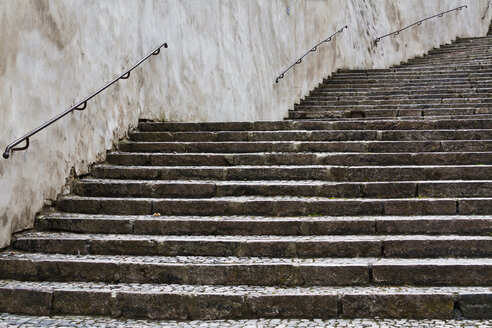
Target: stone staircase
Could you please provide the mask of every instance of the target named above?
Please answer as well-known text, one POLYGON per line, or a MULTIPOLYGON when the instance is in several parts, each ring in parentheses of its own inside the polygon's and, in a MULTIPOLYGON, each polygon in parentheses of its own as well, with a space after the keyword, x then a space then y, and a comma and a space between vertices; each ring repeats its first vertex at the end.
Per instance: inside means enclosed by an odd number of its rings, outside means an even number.
POLYGON ((16 235, 12 246, 0 255, 0 311, 36 315, 59 315, 68 314, 159 319, 330 318, 384 317, 389 318, 492 318, 492 36, 459 40, 391 69, 340 71, 325 81, 289 113, 289 120, 274 122, 188 123, 140 122, 137 130, 86 177, 74 181, 71 194, 59 197, 55 207, 40 214, 34 230, 16 235))

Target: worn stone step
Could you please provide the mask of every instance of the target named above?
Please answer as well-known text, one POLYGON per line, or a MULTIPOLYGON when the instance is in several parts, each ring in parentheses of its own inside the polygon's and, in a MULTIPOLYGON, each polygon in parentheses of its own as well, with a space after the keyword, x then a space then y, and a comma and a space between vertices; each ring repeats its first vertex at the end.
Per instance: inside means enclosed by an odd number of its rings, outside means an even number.
POLYGON ((394 94, 373 94, 363 93, 359 94, 355 93, 342 93, 323 94, 315 95, 317 94, 312 94, 304 100, 300 102, 309 101, 315 102, 320 101, 320 102, 331 101, 338 101, 345 100, 360 103, 366 101, 375 101, 382 100, 387 101, 391 100, 398 103, 402 99, 411 99, 415 100, 424 99, 433 99, 436 101, 445 101, 454 100, 459 101, 468 98, 483 98, 488 97, 487 93, 477 93, 479 92, 471 93, 460 92, 450 93, 438 93, 412 94, 408 93, 394 94))
MULTIPOLYGON (((459 152, 454 152, 384 153, 338 153, 332 152, 326 153, 320 152, 314 153, 310 152, 294 153, 269 152, 257 153, 159 153, 148 153, 114 152, 107 155, 107 164, 117 165, 138 166, 224 166, 245 165, 371 165, 430 165, 441 164, 468 165, 492 163, 492 152, 459 152)), ((427 138, 423 134, 422 139, 427 138)))
POLYGON ((348 71, 344 70, 340 70, 333 72, 331 76, 335 77, 340 76, 354 77, 365 76, 379 75, 380 76, 398 76, 399 74, 410 75, 433 75, 460 74, 479 74, 488 72, 492 70, 492 65, 482 66, 468 66, 464 65, 466 66, 449 69, 443 68, 445 69, 434 68, 415 70, 410 67, 402 68, 397 66, 389 68, 381 69, 357 70, 352 70, 348 71))
POLYGON ((432 116, 437 118, 442 117, 455 117, 475 115, 488 115, 492 114, 492 104, 481 103, 479 104, 457 103, 443 103, 427 104, 423 103, 415 104, 394 103, 388 104, 374 105, 362 102, 352 104, 348 102, 344 104, 334 104, 342 101, 332 101, 319 104, 302 103, 294 107, 295 111, 289 111, 289 113, 297 111, 324 111, 340 115, 335 117, 342 117, 347 114, 351 114, 358 112, 362 115, 377 117, 393 117, 397 115, 402 116, 432 116))
POLYGON ((355 91, 363 89, 368 89, 372 91, 389 90, 389 91, 405 89, 409 91, 416 90, 440 90, 444 88, 447 88, 451 90, 458 90, 471 91, 477 88, 485 88, 489 89, 492 85, 492 83, 488 81, 473 81, 441 83, 422 83, 420 84, 411 82, 397 83, 389 81, 385 83, 379 82, 380 83, 366 82, 357 84, 353 83, 344 83, 332 84, 334 83, 321 84, 316 88, 320 91, 325 89, 339 91, 355 91))
POLYGON ((180 236, 83 234, 48 232, 28 232, 16 236, 13 245, 15 249, 32 252, 91 255, 134 255, 157 256, 217 256, 303 258, 326 257, 345 257, 428 258, 457 257, 490 257, 492 253, 492 236, 471 236, 449 235, 430 236, 426 235, 387 235, 303 236, 243 236, 239 235, 229 236, 180 236))
POLYGON ((492 43, 488 40, 480 40, 474 39, 476 40, 469 40, 465 41, 459 40, 454 43, 442 45, 439 47, 433 49, 428 52, 430 54, 449 51, 452 52, 467 51, 476 52, 480 49, 488 49, 492 47, 492 43))
POLYGON ((362 88, 350 91, 339 89, 313 89, 310 93, 310 97, 349 97, 353 96, 376 97, 420 97, 424 96, 429 97, 433 95, 439 96, 444 95, 450 97, 457 95, 475 94, 487 97, 488 93, 492 92, 492 88, 485 88, 475 87, 466 89, 452 88, 442 88, 436 87, 431 89, 423 89, 411 88, 409 91, 407 88, 403 89, 395 88, 392 89, 388 88, 382 88, 379 90, 371 90, 362 88))
POLYGON ((490 50, 492 50, 492 43, 488 42, 480 43, 467 42, 465 43, 457 43, 448 45, 444 45, 438 48, 434 48, 427 52, 424 56, 429 57, 437 56, 435 57, 439 59, 439 55, 445 54, 446 55, 454 54, 459 55, 466 55, 485 56, 490 55, 490 50))
POLYGON ((458 286, 490 286, 492 282, 492 259, 389 259, 367 258, 319 258, 313 259, 240 257, 213 257, 191 256, 170 257, 164 256, 133 256, 71 255, 13 252, 0 253, 0 279, 11 279, 33 281, 56 281, 60 282, 83 281, 115 283, 149 283, 172 284, 212 285, 300 286, 341 286, 394 285, 437 286, 453 285, 458 286))
POLYGON ((57 207, 61 210, 81 213, 128 214, 141 214, 164 213, 168 215, 272 215, 276 216, 317 215, 333 215, 337 216, 354 215, 434 215, 443 214, 452 215, 459 214, 463 215, 490 214, 492 202, 490 198, 442 198, 434 199, 404 198, 394 199, 354 198, 350 199, 336 198, 322 198, 283 196, 260 197, 256 196, 224 197, 191 199, 183 198, 105 198, 101 197, 97 198, 72 196, 62 198, 59 202, 57 207))
POLYGON ((323 83, 318 86, 319 89, 344 89, 353 90, 359 88, 371 88, 377 90, 384 88, 392 89, 407 88, 441 88, 446 87, 460 89, 468 89, 480 86, 481 87, 489 88, 492 87, 492 80, 478 80, 476 81, 467 81, 445 82, 434 83, 430 82, 421 82, 419 83, 410 81, 408 82, 397 83, 393 82, 381 82, 375 83, 371 82, 353 83, 323 83))
POLYGON ((162 131, 171 132, 198 131, 202 132, 207 131, 262 131, 291 130, 367 130, 376 129, 380 130, 439 129, 492 129, 492 118, 485 117, 477 118, 474 114, 470 116, 458 119, 427 119, 424 121, 416 119, 410 119, 406 120, 398 119, 394 119, 355 121, 350 120, 321 122, 291 121, 287 120, 281 121, 236 122, 187 123, 179 123, 143 122, 139 122, 138 126, 138 130, 144 132, 155 132, 162 131))
POLYGON ((399 105, 383 106, 378 106, 386 109, 373 108, 363 105, 336 106, 310 105, 297 105, 294 110, 289 111, 289 119, 326 118, 362 118, 371 117, 375 118, 388 117, 432 117, 434 118, 440 116, 448 118, 457 117, 464 115, 483 114, 492 114, 492 106, 489 108, 474 106, 467 108, 441 108, 445 106, 422 105, 416 106, 399 105), (436 107, 436 109, 420 109, 421 106, 436 107))
POLYGON ((60 211, 91 214, 132 214, 141 215, 157 213, 168 215, 260 215, 286 216, 309 215, 330 215, 335 216, 358 215, 484 215, 490 214, 492 209, 492 198, 390 198, 386 199, 368 198, 336 198, 314 197, 276 196, 247 196, 204 198, 134 198, 63 196, 57 202, 57 207, 60 211))
POLYGON ((445 65, 450 64, 463 63, 467 64, 480 62, 486 63, 490 63, 492 60, 492 56, 490 55, 492 47, 486 47, 488 48, 461 50, 452 50, 433 53, 422 56, 418 56, 408 60, 407 62, 402 62, 400 66, 413 64, 416 65, 420 65, 423 63, 434 63, 437 65, 445 65))
POLYGON ((480 180, 486 177, 492 177, 492 165, 479 164, 481 165, 429 165, 359 166, 297 165, 265 165, 207 166, 131 166, 95 165, 91 173, 95 178, 106 179, 132 179, 155 180, 190 180, 194 179, 205 180, 217 180, 221 181, 232 180, 244 181, 249 180, 316 180, 345 182, 352 181, 406 181, 429 180, 480 180))
POLYGON ((199 319, 203 320, 218 319, 281 318, 331 318, 335 317, 352 318, 370 317, 451 319, 455 308, 459 309, 465 318, 490 318, 492 291, 489 287, 316 287, 287 287, 235 286, 140 284, 118 284, 73 282, 69 283, 57 282, 26 282, 11 280, 2 280, 0 284, 0 311, 4 312, 37 315, 73 314, 82 315, 111 315, 115 317, 182 320, 199 319))
POLYGON ((431 63, 437 63, 435 64, 443 63, 468 62, 477 62, 492 61, 492 57, 490 54, 492 50, 491 46, 488 50, 487 48, 488 53, 479 52, 475 53, 469 52, 442 52, 438 54, 432 54, 431 56, 415 57, 407 61, 405 64, 410 64, 431 63))
POLYGON ((387 99, 359 99, 349 98, 337 100, 338 99, 324 100, 313 100, 310 98, 300 102, 304 105, 329 105, 333 106, 338 105, 342 106, 345 105, 358 105, 375 106, 375 107, 387 105, 418 105, 422 106, 429 105, 439 105, 446 109, 446 106, 460 107, 465 105, 476 106, 481 105, 483 106, 492 104, 492 99, 489 98, 485 97, 479 98, 442 98, 438 97, 432 98, 428 98, 410 99, 406 98, 396 99, 392 97, 387 97, 387 99))
POLYGON ((492 140, 433 140, 395 141, 380 141, 371 140, 367 141, 299 141, 295 142, 289 141, 283 141, 243 142, 239 141, 233 142, 128 142, 119 144, 119 150, 125 152, 145 152, 149 153, 156 152, 205 153, 240 153, 263 152, 358 152, 375 153, 402 152, 406 153, 413 152, 451 152, 455 151, 464 152, 487 152, 492 151, 492 140))
POLYGON ((374 140, 392 140, 396 141, 407 140, 475 140, 480 139, 484 140, 489 139, 492 135, 492 129, 434 129, 430 130, 321 130, 288 130, 266 131, 221 131, 199 132, 134 132, 130 134, 130 141, 164 142, 175 141, 185 142, 196 141, 342 141, 359 140, 363 141, 374 140))
POLYGON ((412 78, 405 78, 400 76, 395 78, 385 77, 380 79, 370 78, 362 78, 340 79, 332 78, 325 81, 320 85, 322 86, 330 85, 334 87, 340 84, 351 84, 355 85, 364 84, 371 84, 384 85, 388 84, 399 85, 406 85, 410 84, 415 85, 431 84, 450 85, 457 84, 478 83, 476 82, 490 83, 491 79, 491 74, 484 74, 484 75, 461 77, 441 77, 437 78, 433 77, 429 77, 425 75, 418 78, 410 77, 412 78))
POLYGON ((426 69, 425 70, 433 68, 452 70, 470 66, 478 67, 483 68, 489 68, 492 64, 492 60, 471 60, 451 61, 447 62, 435 63, 430 62, 428 63, 418 63, 420 64, 412 63, 413 64, 402 63, 398 66, 401 68, 422 69, 426 69))
POLYGON ((345 69, 341 69, 337 70, 337 73, 354 73, 377 72, 381 72, 404 71, 409 71, 420 70, 425 72, 432 71, 446 71, 463 70, 472 71, 492 68, 492 64, 486 65, 474 64, 456 65, 450 64, 452 65, 440 65, 424 67, 424 68, 413 65, 416 67, 408 66, 396 66, 388 68, 378 69, 372 69, 368 70, 364 69, 350 69, 352 70, 345 69))
POLYGON ((217 197, 250 196, 278 196, 282 195, 293 196, 317 197, 358 198, 395 198, 424 197, 428 198, 441 197, 456 197, 463 198, 492 197, 492 180, 470 181, 459 180, 453 181, 377 182, 358 182, 338 183, 319 181, 202 181, 185 181, 181 180, 161 181, 85 179, 76 182, 73 188, 73 193, 78 196, 97 197, 172 198, 194 198, 217 197))
MULTIPOLYGON (((356 117, 344 118, 318 118, 306 119, 312 121, 340 121, 344 122, 350 120, 355 122, 360 121, 365 121, 386 119, 407 120, 419 120, 423 122, 429 120, 449 120, 451 119, 458 120, 472 116, 474 116, 478 119, 484 119, 492 117, 490 114, 478 114, 468 115, 453 114, 449 115, 443 114, 445 115, 439 115, 417 116, 412 116, 390 117, 392 116, 384 117, 356 117)), ((480 108, 476 111, 488 111, 488 109, 482 109, 480 108)))
POLYGON ((483 102, 477 103, 470 103, 457 101, 453 102, 449 102, 438 99, 435 103, 428 103, 416 101, 415 103, 411 104, 395 101, 368 101, 345 100, 303 101, 299 104, 294 105, 294 110, 299 110, 324 111, 328 110, 341 113, 354 110, 363 111, 370 115, 385 115, 392 116, 392 113, 400 111, 402 116, 418 116, 423 113, 427 116, 434 116, 437 118, 444 116, 454 116, 487 115, 491 114, 492 103, 487 103, 483 102))
POLYGON ((181 235, 302 235, 393 234, 423 234, 436 235, 445 234, 480 235, 489 236, 492 229, 492 216, 372 216, 350 217, 342 216, 338 217, 314 215, 310 216, 286 217, 251 216, 188 216, 144 215, 140 216, 130 215, 109 215, 65 213, 51 213, 38 216, 34 226, 40 231, 61 231, 81 233, 106 234, 181 235))
POLYGON ((420 78, 423 77, 430 79, 431 78, 456 78, 479 77, 491 76, 489 75, 492 74, 492 69, 485 69, 481 70, 470 71, 460 70, 456 70, 448 72, 444 71, 429 71, 403 72, 397 71, 393 72, 388 69, 385 73, 377 71, 373 72, 369 70, 363 73, 352 73, 348 72, 344 73, 335 73, 325 80, 354 80, 359 78, 366 79, 374 79, 378 80, 383 79, 387 79, 392 80, 401 78, 406 79, 420 78))

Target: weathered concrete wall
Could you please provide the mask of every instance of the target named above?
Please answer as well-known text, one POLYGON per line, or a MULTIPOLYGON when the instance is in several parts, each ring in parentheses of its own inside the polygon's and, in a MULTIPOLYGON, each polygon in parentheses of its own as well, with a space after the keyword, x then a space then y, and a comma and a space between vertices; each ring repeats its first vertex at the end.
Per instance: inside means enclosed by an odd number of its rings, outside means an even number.
POLYGON ((332 72, 339 68, 361 68, 386 67, 423 53, 457 37, 480 36, 485 34, 491 18, 491 9, 484 15, 488 0, 258 0, 62 0, 2 0, 0 6, 0 142, 2 147, 63 110, 118 74, 159 43, 167 41, 170 47, 146 63, 128 80, 123 81, 90 102, 87 111, 76 112, 34 137, 28 151, 16 153, 8 160, 0 159, 0 247, 8 244, 11 233, 32 226, 34 216, 48 200, 53 200, 61 191, 73 166, 78 174, 86 173, 90 164, 104 158, 105 151, 142 118, 176 121, 212 121, 275 120, 285 117, 289 108, 332 72), (467 3, 468 9, 429 21, 398 36, 386 38, 376 46, 373 42, 374 38, 420 19, 457 6, 467 3), (350 28, 308 57, 275 85, 275 77, 307 49, 347 23, 350 28))

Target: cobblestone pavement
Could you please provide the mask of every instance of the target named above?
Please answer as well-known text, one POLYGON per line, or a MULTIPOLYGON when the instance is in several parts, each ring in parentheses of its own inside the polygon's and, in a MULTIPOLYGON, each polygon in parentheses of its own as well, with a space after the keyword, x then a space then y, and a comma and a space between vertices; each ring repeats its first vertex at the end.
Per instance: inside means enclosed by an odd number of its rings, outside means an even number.
POLYGON ((8 314, 0 314, 0 327, 96 327, 176 327, 180 328, 211 327, 224 327, 228 328, 243 327, 342 327, 350 328, 391 327, 409 327, 442 328, 461 327, 466 328, 470 327, 487 328, 492 327, 492 320, 485 321, 473 320, 404 320, 400 319, 396 320, 386 319, 352 319, 314 320, 292 319, 288 320, 274 319, 244 320, 188 321, 184 322, 176 321, 123 320, 104 317, 70 316, 37 317, 31 316, 8 314))

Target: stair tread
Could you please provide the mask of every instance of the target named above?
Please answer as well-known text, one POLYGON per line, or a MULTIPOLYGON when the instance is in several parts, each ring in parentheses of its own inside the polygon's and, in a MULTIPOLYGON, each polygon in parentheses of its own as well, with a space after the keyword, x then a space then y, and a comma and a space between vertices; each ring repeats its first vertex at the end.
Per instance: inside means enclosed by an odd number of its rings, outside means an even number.
POLYGON ((409 266, 488 266, 492 267, 492 258, 415 258, 411 259, 403 258, 374 258, 370 257, 356 258, 282 258, 260 257, 236 257, 232 256, 226 257, 202 256, 143 256, 121 255, 83 255, 61 254, 14 252, 7 252, 0 253, 0 261, 29 261, 33 263, 40 262, 98 262, 128 264, 151 264, 160 265, 164 264, 171 265, 242 265, 246 266, 257 265, 291 265, 314 266, 371 266, 384 265, 409 266))
POLYGON ((241 215, 233 216, 178 216, 160 215, 156 216, 150 215, 119 215, 97 214, 86 214, 74 213, 57 212, 39 216, 38 219, 57 219, 61 220, 76 219, 98 219, 121 220, 169 220, 173 221, 182 220, 191 221, 196 220, 225 221, 229 220, 236 221, 249 221, 253 220, 258 221, 335 221, 349 220, 358 222, 368 220, 380 221, 391 220, 401 221, 404 220, 412 221, 421 220, 438 220, 442 221, 469 220, 492 220, 492 215, 459 215, 451 216, 447 215, 405 216, 372 216, 368 215, 364 216, 318 216, 314 217, 290 216, 283 217, 273 216, 239 216, 241 215))
POLYGON ((364 295, 377 294, 393 295, 398 294, 422 294, 426 295, 441 294, 492 294, 492 287, 408 287, 404 286, 392 287, 342 287, 320 286, 296 287, 249 286, 243 285, 231 286, 207 285, 152 284, 126 283, 115 284, 98 282, 42 282, 7 280, 0 280, 0 289, 10 288, 13 289, 24 289, 54 291, 59 290, 82 291, 89 291, 113 293, 123 292, 142 293, 174 293, 197 294, 238 295, 306 295, 329 294, 341 295, 350 294, 360 294, 364 295))
POLYGON ((449 241, 454 240, 465 241, 469 240, 488 241, 492 242, 492 236, 474 236, 452 235, 308 235, 304 236, 272 235, 197 235, 192 236, 152 235, 105 234, 83 234, 64 232, 56 232, 36 231, 34 232, 26 232, 17 236, 15 240, 36 239, 69 240, 126 240, 130 241, 134 240, 155 241, 174 241, 197 242, 201 241, 246 242, 264 242, 268 241, 289 242, 302 242, 339 241, 343 242, 358 241, 395 241, 404 240, 427 241, 449 241))
POLYGON ((266 164, 262 165, 246 165, 224 166, 195 165, 173 166, 165 166, 161 165, 151 166, 147 166, 131 165, 129 166, 123 165, 100 164, 93 167, 107 169, 119 169, 123 170, 128 169, 140 169, 144 170, 153 168, 154 169, 171 169, 175 170, 180 169, 196 168, 205 169, 241 169, 270 168, 274 169, 278 168, 285 169, 293 169, 304 168, 319 169, 342 168, 358 168, 356 169, 366 168, 427 168, 481 168, 485 169, 492 168, 492 165, 486 164, 479 163, 471 165, 426 165, 362 165, 358 166, 344 165, 270 165, 266 164))
POLYGON ((76 183, 83 184, 141 184, 145 185, 152 184, 205 184, 228 185, 301 185, 314 186, 350 184, 354 185, 365 184, 379 184, 383 185, 394 184, 417 183, 440 184, 454 184, 458 183, 462 184, 471 183, 469 184, 480 183, 492 183, 492 180, 475 180, 471 179, 461 180, 426 180, 392 181, 359 182, 348 181, 348 182, 325 181, 315 180, 249 180, 245 181, 201 180, 177 180, 159 180, 113 179, 101 179, 89 177, 85 177, 76 183))

